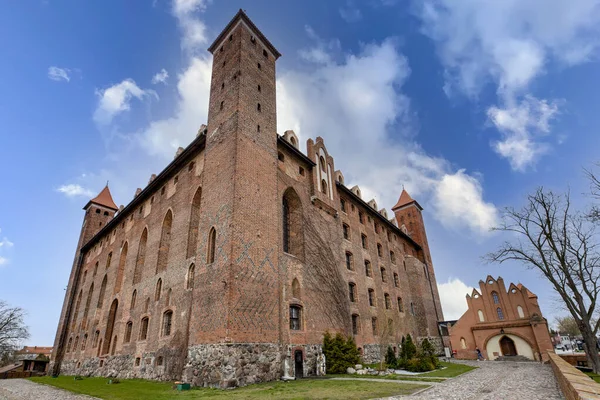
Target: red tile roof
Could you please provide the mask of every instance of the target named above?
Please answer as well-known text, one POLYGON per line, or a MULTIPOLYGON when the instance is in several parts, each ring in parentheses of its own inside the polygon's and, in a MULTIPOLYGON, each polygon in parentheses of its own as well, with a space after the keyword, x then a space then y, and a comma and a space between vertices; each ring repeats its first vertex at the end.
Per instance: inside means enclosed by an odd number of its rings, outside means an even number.
POLYGON ((94 203, 114 210, 118 210, 118 208, 113 199, 109 189, 107 185, 95 198, 91 199, 89 203, 94 203))
POLYGON ((392 208, 392 210, 394 210, 402 207, 412 203, 416 203, 417 206, 421 209, 423 208, 413 199, 412 198, 405 189, 403 189, 398 201, 392 208))

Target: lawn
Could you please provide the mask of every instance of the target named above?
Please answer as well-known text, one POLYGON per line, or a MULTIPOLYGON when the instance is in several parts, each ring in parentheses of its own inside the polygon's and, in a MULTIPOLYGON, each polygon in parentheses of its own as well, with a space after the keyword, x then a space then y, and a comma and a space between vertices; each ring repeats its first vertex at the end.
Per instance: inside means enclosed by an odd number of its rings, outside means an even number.
MULTIPOLYGON (((446 368, 442 369, 438 369, 417 375, 387 375, 383 376, 375 375, 376 376, 368 375, 327 375, 331 377, 347 377, 364 378, 387 379, 398 380, 421 381, 428 381, 437 382, 441 381, 445 378, 450 378, 458 376, 477 368, 472 366, 449 362, 440 362, 440 366, 446 368)), ((379 368, 379 364, 373 364, 375 365, 379 368)))
POLYGON ((585 374, 589 376, 591 378, 598 383, 600 383, 600 375, 593 372, 585 372, 585 374))
POLYGON ((125 400, 150 399, 154 400, 177 399, 315 399, 365 399, 410 394, 425 387, 424 385, 397 383, 381 383, 354 381, 336 381, 325 379, 304 379, 299 381, 262 383, 235 389, 224 390, 218 389, 196 388, 189 391, 179 392, 172 389, 170 383, 141 380, 121 380, 121 383, 108 385, 106 378, 85 378, 81 380, 75 380, 70 376, 61 376, 57 378, 47 377, 29 378, 34 382, 46 384, 79 393, 110 400, 125 400))

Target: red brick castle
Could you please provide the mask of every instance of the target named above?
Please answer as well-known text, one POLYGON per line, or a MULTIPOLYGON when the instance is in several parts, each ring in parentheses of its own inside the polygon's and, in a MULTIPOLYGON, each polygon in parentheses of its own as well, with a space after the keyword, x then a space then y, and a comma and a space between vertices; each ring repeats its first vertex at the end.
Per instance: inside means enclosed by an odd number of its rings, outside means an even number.
POLYGON ((123 208, 117 208, 107 187, 84 207, 85 216, 57 332, 53 368, 54 373, 163 379, 181 379, 203 386, 233 386, 277 379, 283 375, 301 376, 314 374, 325 330, 353 335, 367 363, 380 359, 380 347, 397 346, 403 335, 439 338, 437 322, 443 318, 420 205, 403 191, 391 217, 373 201, 363 201, 359 187, 348 188, 321 138, 307 140, 307 154, 301 153, 296 135, 288 130, 281 136, 276 133, 276 61, 280 54, 241 9, 209 48, 214 57, 207 124, 187 148, 179 150, 174 160, 123 208))

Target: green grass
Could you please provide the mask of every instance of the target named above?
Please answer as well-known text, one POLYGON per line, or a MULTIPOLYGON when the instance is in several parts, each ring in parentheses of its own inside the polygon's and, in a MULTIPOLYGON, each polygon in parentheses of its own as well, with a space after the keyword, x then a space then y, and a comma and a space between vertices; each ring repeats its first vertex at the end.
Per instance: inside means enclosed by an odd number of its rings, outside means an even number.
POLYGON ((448 378, 432 377, 422 377, 407 375, 399 375, 393 374, 381 376, 379 375, 373 375, 341 374, 335 374, 333 375, 327 375, 327 378, 345 378, 368 379, 381 379, 394 380, 407 381, 422 382, 425 384, 428 382, 443 382, 448 378))
POLYGON ((598 383, 600 383, 600 375, 593 372, 585 372, 585 374, 589 376, 591 378, 598 383))
MULTIPOLYGON (((440 362, 440 367, 447 367, 443 369, 439 369, 417 375, 398 375, 382 376, 360 375, 347 375, 350 376, 360 378, 392 379, 399 380, 413 380, 412 378, 418 378, 414 380, 421 380, 432 378, 452 378, 477 368, 472 366, 449 362, 440 362)), ((378 370, 380 365, 378 364, 365 364, 366 367, 372 368, 378 370)), ((430 381, 438 381, 433 379, 430 381)))
POLYGON ((170 383, 139 380, 121 380, 120 384, 107 385, 107 378, 84 378, 80 380, 74 380, 72 376, 61 376, 57 378, 45 377, 29 378, 34 382, 46 384, 74 392, 93 396, 108 400, 132 400, 142 399, 155 400, 178 399, 302 399, 366 399, 410 394, 425 387, 422 385, 381 382, 380 383, 355 381, 337 381, 325 379, 305 379, 297 381, 263 383, 230 390, 195 388, 189 391, 179 392, 172 389, 170 383))

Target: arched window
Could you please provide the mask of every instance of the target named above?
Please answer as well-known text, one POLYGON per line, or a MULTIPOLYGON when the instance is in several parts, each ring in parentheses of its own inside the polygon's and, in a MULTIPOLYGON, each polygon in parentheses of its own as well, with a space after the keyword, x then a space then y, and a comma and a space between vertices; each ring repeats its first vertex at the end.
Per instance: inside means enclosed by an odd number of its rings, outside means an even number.
POLYGON ((77 298, 75 309, 73 317, 73 322, 76 322, 78 318, 78 315, 81 302, 82 298, 83 290, 80 290, 79 294, 77 298))
POLYGON ((390 251, 390 259, 393 264, 395 264, 396 263, 395 254, 393 251, 390 251))
POLYGON ((400 297, 397 298, 398 308, 399 312, 403 312, 403 307, 402 298, 400 297))
POLYGON ((494 291, 495 292, 492 292, 493 303, 495 304, 499 304, 500 303, 498 293, 494 291))
POLYGON ((384 295, 385 305, 386 309, 391 309, 391 302, 390 297, 388 293, 384 293, 384 295))
POLYGON ((379 257, 382 257, 382 245, 379 243, 377 243, 377 252, 379 257))
POLYGON ((190 221, 189 225, 188 234, 187 255, 186 258, 192 257, 196 252, 198 237, 199 225, 200 219, 202 188, 198 188, 193 198, 191 207, 190 216, 190 221))
POLYGON ((188 271, 186 283, 186 289, 192 289, 194 288, 195 268, 195 264, 192 263, 188 269, 188 271))
POLYGON ((399 287, 399 277, 397 273, 395 273, 393 274, 394 278, 394 283, 395 287, 399 287))
POLYGON ((292 282, 292 296, 297 299, 300 299, 301 297, 300 286, 299 282, 297 278, 293 278, 295 279, 292 282))
POLYGON ((356 300, 356 287, 355 283, 351 282, 350 281, 348 285, 349 287, 349 296, 350 302, 355 302, 356 300))
POLYGON ((345 253, 345 258, 346 266, 348 270, 353 270, 353 257, 352 253, 348 252, 345 253))
POLYGON ((326 172, 326 165, 325 160, 323 156, 319 156, 321 157, 319 158, 321 170, 324 172, 326 172))
POLYGON ((376 306, 375 295, 374 290, 370 288, 368 290, 368 294, 369 304, 370 306, 374 307, 376 306))
POLYGON ((87 297, 84 311, 83 320, 85 321, 88 315, 90 304, 91 306, 91 301, 93 293, 94 288, 94 284, 93 282, 90 286, 87 297))
POLYGON ((348 225, 344 223, 343 224, 343 235, 344 239, 349 240, 350 238, 350 229, 348 225))
POLYGON ((71 337, 68 342, 66 350, 67 354, 68 353, 72 350, 71 349, 73 338, 71 337))
POLYGON ((137 292, 137 290, 134 290, 132 294, 130 306, 130 310, 133 310, 135 307, 137 292))
POLYGON ((466 341, 464 337, 461 337, 460 341, 461 347, 462 349, 466 349, 467 348, 466 341))
POLYGON ((139 339, 142 340, 146 340, 147 338, 148 329, 149 319, 148 317, 144 317, 141 321, 140 328, 140 332, 139 339))
POLYGON ((372 329, 373 335, 377 335, 378 334, 377 319, 376 317, 372 317, 372 329))
POLYGON ((482 310, 478 310, 478 315, 480 323, 481 322, 485 322, 485 320, 484 315, 482 310))
POLYGON ((327 182, 324 178, 321 182, 321 190, 326 196, 327 194, 327 182))
POLYGON ((173 312, 170 310, 168 310, 163 313, 163 315, 162 336, 169 336, 171 333, 172 320, 173 312))
POLYGON ((503 312, 501 308, 499 307, 498 306, 497 311, 498 319, 501 320, 505 319, 504 318, 503 312))
POLYGON ((98 346, 98 342, 100 331, 98 330, 97 329, 94 333, 92 345, 93 348, 96 348, 98 346))
POLYGON ((517 310, 519 318, 525 318, 524 312, 522 307, 519 304, 517 307, 517 310))
POLYGON ((171 232, 173 217, 171 210, 168 210, 164 218, 161 233, 160 243, 158 253, 158 261, 156 270, 156 274, 166 270, 167 266, 170 246, 171 240, 171 232))
POLYGON ((208 237, 207 254, 207 264, 211 264, 215 261, 215 257, 216 237, 216 231, 214 227, 211 227, 208 237))
POLYGON ((301 330, 301 307, 297 305, 291 305, 289 309, 290 311, 290 329, 293 330, 301 330))
POLYGON ((167 291, 165 302, 166 307, 171 305, 170 302, 172 293, 172 289, 170 287, 167 291))
POLYGON ((112 338, 113 330, 114 328, 118 306, 118 301, 116 298, 112 303, 110 309, 107 322, 103 344, 103 348, 102 349, 101 354, 106 354, 110 352, 111 346, 111 339, 113 342, 113 351, 116 344, 116 335, 114 341, 112 338))
POLYGON ((99 264, 99 262, 96 262, 95 267, 94 265, 93 276, 94 277, 96 276, 99 264))
POLYGON ((99 296, 97 304, 97 308, 101 308, 103 303, 106 289, 107 281, 107 275, 105 275, 101 284, 100 293, 99 291, 99 296))
POLYGON ((128 252, 128 242, 125 242, 122 248, 120 256, 118 269, 117 272, 116 281, 114 289, 113 294, 116 294, 120 292, 124 275, 127 254, 128 252))
POLYGON ((156 285, 155 292, 155 301, 156 301, 160 300, 162 288, 162 280, 163 279, 159 278, 156 285))
POLYGON ((383 267, 380 268, 382 282, 387 282, 387 278, 386 269, 383 267))
POLYGON ((84 283, 87 277, 87 268, 84 272, 82 280, 82 283, 84 283))
POLYGON ((107 259, 105 269, 108 269, 110 266, 112 258, 112 252, 110 252, 107 257, 107 259))
POLYGON ((131 340, 132 327, 133 325, 132 321, 128 321, 126 325, 124 340, 124 343, 129 343, 131 340))
POLYGON ((136 284, 140 282, 141 280, 144 268, 146 248, 147 247, 148 231, 146 227, 142 233, 139 243, 138 252, 134 269, 133 283, 136 284))
POLYGON ((411 315, 414 316, 416 315, 414 304, 413 302, 410 303, 411 315))
POLYGON ((303 218, 302 209, 302 205, 298 196, 294 190, 290 188, 284 193, 282 200, 282 231, 283 251, 302 259, 304 251, 303 218))
POLYGON ((363 249, 368 249, 367 235, 361 234, 361 241, 363 249))
POLYGON ((371 264, 369 260, 365 260, 364 262, 365 266, 365 273, 367 277, 372 277, 372 269, 371 264))

